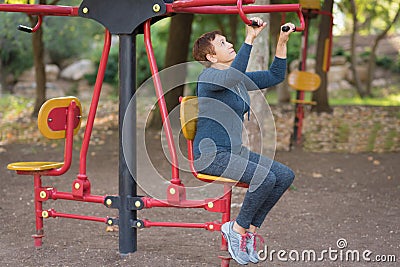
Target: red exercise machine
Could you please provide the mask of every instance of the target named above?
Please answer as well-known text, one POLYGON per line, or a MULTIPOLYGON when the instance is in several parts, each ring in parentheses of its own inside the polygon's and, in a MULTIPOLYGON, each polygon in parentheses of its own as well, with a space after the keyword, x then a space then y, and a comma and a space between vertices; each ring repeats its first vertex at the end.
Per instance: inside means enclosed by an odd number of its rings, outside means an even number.
MULTIPOLYGON (((119 226, 119 250, 122 255, 137 251, 137 228, 153 227, 157 226, 164 227, 202 228, 211 231, 220 231, 221 224, 230 220, 231 190, 233 186, 245 186, 227 178, 210 176, 197 173, 191 164, 193 175, 204 182, 215 182, 224 184, 224 192, 222 197, 208 199, 194 200, 187 199, 185 187, 180 179, 178 159, 160 79, 151 41, 151 23, 164 18, 174 13, 213 14, 238 14, 246 24, 252 25, 245 15, 250 13, 295 12, 298 16, 300 25, 296 27, 296 31, 303 31, 306 27, 300 4, 266 5, 252 5, 254 0, 180 0, 168 3, 161 0, 138 0, 134 1, 124 0, 84 0, 79 7, 65 6, 19 4, 0 4, 0 12, 21 12, 39 17, 36 26, 32 28, 21 26, 20 29, 27 32, 35 32, 41 25, 43 16, 79 16, 99 21, 105 28, 104 47, 99 66, 80 154, 79 173, 72 183, 71 192, 60 192, 55 187, 42 185, 41 177, 60 175, 67 172, 71 165, 73 135, 79 130, 82 113, 79 101, 76 97, 64 97, 48 100, 43 106, 39 116, 39 128, 44 135, 50 138, 65 138, 65 151, 64 162, 32 162, 12 163, 7 166, 21 175, 32 175, 34 179, 35 214, 36 220, 35 246, 41 246, 44 234, 43 227, 43 219, 58 217, 101 222, 106 224, 119 226), (135 86, 136 35, 143 30, 146 49, 155 87, 172 163, 171 179, 166 192, 166 199, 161 200, 147 196, 137 196, 136 169, 128 169, 128 163, 135 167, 136 156, 128 160, 122 152, 123 146, 131 148, 132 155, 136 155, 136 141, 134 137, 122 143, 122 124, 124 117, 132 118, 133 122, 125 129, 130 136, 136 137, 136 110, 127 108, 134 100, 135 86), (86 170, 86 162, 89 144, 103 81, 111 44, 111 34, 119 35, 120 46, 119 75, 120 80, 119 117, 120 148, 119 163, 119 195, 101 196, 91 194, 91 185, 86 170), (199 208, 222 214, 222 222, 187 223, 183 222, 156 222, 137 219, 137 210, 154 207, 187 208, 199 208), (49 200, 62 200, 98 203, 119 210, 118 218, 88 216, 84 215, 63 213, 52 209, 43 210, 43 203, 49 200)), ((182 127, 185 131, 196 124, 197 100, 189 98, 182 98, 181 111, 182 127), (192 116, 187 119, 187 109, 192 110, 192 116)), ((194 136, 193 131, 186 136, 188 143, 189 160, 192 164, 192 140, 194 136)), ((230 257, 222 257, 221 266, 229 266, 230 257)), ((226 243, 223 238, 221 248, 226 251, 226 243)))

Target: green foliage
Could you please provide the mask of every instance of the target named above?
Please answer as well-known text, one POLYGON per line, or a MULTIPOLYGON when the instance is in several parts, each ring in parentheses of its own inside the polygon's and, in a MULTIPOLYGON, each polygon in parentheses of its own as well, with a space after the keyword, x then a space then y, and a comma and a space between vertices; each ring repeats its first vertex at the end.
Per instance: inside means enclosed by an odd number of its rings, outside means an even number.
POLYGON ((397 60, 396 61, 392 63, 391 68, 392 71, 396 73, 400 73, 400 51, 397 57, 397 60))
POLYGON ((350 56, 351 56, 349 51, 346 50, 342 47, 333 47, 332 57, 338 56, 342 56, 346 57, 347 60, 350 61, 350 56))
MULTIPOLYGON (((164 67, 165 57, 165 53, 167 45, 169 25, 170 25, 170 19, 168 18, 157 22, 151 28, 152 35, 151 33, 152 44, 155 56, 158 65, 159 71, 164 67)), ((144 38, 142 34, 137 37, 137 67, 137 83, 140 84, 150 77, 151 77, 151 73, 148 61, 144 43, 144 38)))
POLYGON ((10 13, 0 12, 0 24, 2 28, 0 32, 0 58, 3 66, 6 73, 11 73, 17 76, 23 72, 26 69, 32 66, 33 64, 31 41, 30 35, 26 33, 17 30, 17 26, 20 24, 29 25, 29 21, 27 16, 23 14, 15 13, 10 13))
MULTIPOLYGON (((115 89, 118 88, 119 78, 118 70, 119 64, 119 52, 118 47, 112 45, 109 55, 106 69, 104 77, 104 82, 108 83, 114 86, 115 89)), ((94 85, 96 80, 97 74, 97 69, 100 63, 101 56, 103 47, 102 46, 98 46, 94 51, 91 56, 91 60, 95 63, 96 67, 96 71, 95 72, 91 74, 85 75, 86 80, 88 81, 90 85, 94 85)), ((115 95, 117 95, 117 91, 114 91, 115 95)))
POLYGON ((376 61, 376 65, 379 66, 380 66, 386 69, 391 69, 394 63, 393 59, 385 55, 384 56, 378 57, 377 57, 376 61))
POLYGON ((94 41, 99 41, 103 36, 104 31, 100 25, 90 20, 80 18, 58 17, 48 17, 45 22, 43 40, 44 38, 45 48, 49 55, 52 62, 60 66, 64 60, 69 59, 83 57, 87 52, 92 50, 95 43, 94 41))

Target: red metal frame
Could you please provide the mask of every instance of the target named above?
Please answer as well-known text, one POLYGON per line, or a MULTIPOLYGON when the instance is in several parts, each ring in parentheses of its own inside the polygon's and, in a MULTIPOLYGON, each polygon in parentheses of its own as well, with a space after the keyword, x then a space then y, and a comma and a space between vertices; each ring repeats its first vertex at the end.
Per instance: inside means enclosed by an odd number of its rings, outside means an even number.
MULTIPOLYGON (((330 65, 333 35, 332 31, 333 25, 333 14, 326 11, 316 10, 304 10, 308 13, 305 17, 305 26, 302 38, 303 38, 302 43, 301 67, 301 71, 306 71, 306 63, 308 51, 307 52, 308 46, 309 24, 310 16, 308 15, 315 14, 319 14, 329 16, 331 20, 330 23, 329 48, 327 62, 325 72, 329 71, 330 65)), ((297 121, 295 127, 297 127, 296 132, 296 137, 297 143, 301 143, 302 134, 302 130, 304 117, 304 105, 297 103, 295 108, 296 110, 296 114, 297 121)), ((304 100, 305 96, 304 91, 298 91, 296 98, 300 100, 304 100)))
MULTIPOLYGON (((70 168, 72 157, 73 125, 73 103, 69 108, 65 149, 65 165, 58 169, 36 172, 18 172, 18 174, 34 175, 34 192, 36 223, 35 246, 41 246, 43 234, 43 218, 56 217, 93 221, 106 223, 108 218, 71 214, 58 212, 53 209, 43 210, 43 202, 50 199, 55 200, 60 199, 104 204, 105 196, 90 195, 90 183, 86 173, 86 161, 89 143, 93 127, 111 44, 111 33, 106 29, 103 51, 97 76, 80 155, 79 173, 72 185, 72 192, 60 192, 55 188, 42 186, 41 176, 48 175, 61 175, 70 168)), ((167 190, 167 200, 160 200, 149 197, 141 197, 145 208, 160 207, 195 208, 202 208, 212 212, 222 213, 222 222, 193 223, 175 222, 152 222, 148 220, 143 221, 145 227, 172 227, 201 228, 211 231, 220 231, 221 225, 230 220, 231 190, 232 184, 224 184, 223 197, 200 200, 187 200, 185 188, 179 177, 178 159, 160 79, 151 41, 150 20, 144 22, 144 41, 153 78, 165 132, 172 161, 172 172, 171 183, 167 190)), ((296 27, 297 32, 305 29, 305 23, 300 4, 262 5, 242 6, 244 4, 254 3, 254 0, 179 0, 166 5, 167 13, 223 14, 238 14, 247 25, 251 23, 245 14, 256 13, 287 12, 296 12, 299 18, 300 26, 296 27)), ((78 16, 79 7, 46 5, 12 4, 0 4, 0 11, 11 12, 19 12, 38 16, 38 22, 32 31, 36 31, 41 25, 42 16, 78 16)), ((189 159, 192 173, 197 177, 193 164, 193 144, 188 142, 189 159)), ((222 257, 221 266, 229 266, 230 257, 222 257)), ((227 247, 226 241, 222 238, 221 249, 226 251, 227 247)))
MULTIPOLYGON (((225 6, 221 5, 203 6, 191 6, 177 7, 172 4, 166 4, 167 9, 167 13, 181 13, 204 14, 238 14, 242 13, 246 14, 257 13, 262 13, 285 12, 295 12, 298 16, 300 22, 300 26, 296 26, 296 31, 303 31, 305 27, 305 23, 303 15, 301 11, 301 6, 298 4, 285 4, 263 5, 258 5, 244 6, 239 10, 238 6, 225 6)), ((247 25, 249 21, 246 20, 245 22, 247 25)), ((242 1, 239 0, 239 6, 242 1)))
POLYGON ((11 12, 19 12, 28 14, 32 15, 43 16, 78 16, 78 7, 68 6, 45 5, 40 5, 20 4, 0 4, 0 11, 11 12))

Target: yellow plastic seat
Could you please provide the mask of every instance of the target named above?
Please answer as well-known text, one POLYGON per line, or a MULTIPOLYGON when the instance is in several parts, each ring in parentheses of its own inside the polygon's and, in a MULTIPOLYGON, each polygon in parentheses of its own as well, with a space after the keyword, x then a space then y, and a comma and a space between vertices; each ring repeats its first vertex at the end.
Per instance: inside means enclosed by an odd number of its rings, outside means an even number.
POLYGON ((7 168, 10 170, 21 171, 40 171, 54 169, 62 167, 64 163, 62 162, 15 162, 17 163, 12 163, 8 164, 7 168))
POLYGON ((321 5, 320 0, 300 0, 299 3, 301 5, 302 9, 312 9, 319 10, 321 9, 321 5))
MULTIPOLYGON (((82 110, 81 104, 78 98, 70 96, 66 97, 61 97, 48 100, 42 105, 38 115, 38 127, 41 133, 46 137, 50 139, 59 139, 66 138, 68 109, 73 101, 76 107, 73 109, 74 115, 73 125, 74 129, 73 134, 75 135, 78 131, 80 127, 82 110)), ((7 168, 18 172, 21 174, 28 174, 31 172, 41 172, 61 168, 64 164, 64 162, 56 162, 38 161, 36 162, 17 162, 8 164, 7 168)), ((72 140, 70 140, 70 146, 72 146, 72 140)), ((63 157, 67 157, 66 153, 63 157)))
MULTIPOLYGON (((318 89, 321 83, 321 80, 318 74, 313 73, 309 72, 296 70, 296 71, 291 72, 288 76, 288 83, 289 85, 293 90, 307 92, 312 92, 318 89)), ((310 101, 302 99, 294 99, 290 101, 293 103, 304 105, 315 105, 318 104, 314 101, 310 101)))
POLYGON ((180 118, 182 133, 187 140, 188 148, 188 157, 193 175, 198 179, 204 182, 212 183, 216 183, 229 184, 233 186, 248 187, 248 185, 229 178, 209 175, 196 172, 193 165, 193 141, 195 137, 197 128, 198 108, 198 100, 196 96, 187 96, 181 98, 180 111, 180 118))

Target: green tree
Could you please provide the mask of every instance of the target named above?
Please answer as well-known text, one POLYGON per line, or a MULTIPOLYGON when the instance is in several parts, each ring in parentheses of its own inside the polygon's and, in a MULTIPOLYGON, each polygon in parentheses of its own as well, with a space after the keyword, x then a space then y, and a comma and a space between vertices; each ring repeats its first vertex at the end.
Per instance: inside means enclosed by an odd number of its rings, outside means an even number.
POLYGON ((343 11, 349 16, 352 23, 351 40, 351 69, 354 78, 356 89, 360 97, 372 96, 371 87, 374 71, 376 64, 376 51, 381 40, 385 37, 392 27, 398 23, 400 15, 400 2, 389 0, 376 2, 351 0, 349 1, 339 1, 338 4, 342 11, 343 11), (368 61, 368 79, 365 86, 361 83, 356 69, 357 63, 356 44, 357 34, 366 34, 374 36, 368 61))
POLYGON ((32 66, 33 61, 32 56, 32 50, 31 43, 26 41, 26 35, 23 33, 16 30, 18 25, 21 24, 26 23, 26 16, 18 13, 10 13, 0 12, 0 24, 2 25, 2 29, 0 32, 0 79, 1 85, 0 96, 5 93, 12 93, 12 85, 7 77, 11 76, 13 81, 26 69, 32 66))

